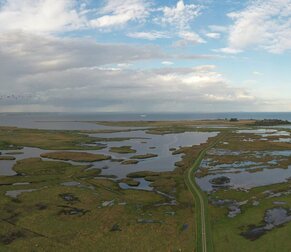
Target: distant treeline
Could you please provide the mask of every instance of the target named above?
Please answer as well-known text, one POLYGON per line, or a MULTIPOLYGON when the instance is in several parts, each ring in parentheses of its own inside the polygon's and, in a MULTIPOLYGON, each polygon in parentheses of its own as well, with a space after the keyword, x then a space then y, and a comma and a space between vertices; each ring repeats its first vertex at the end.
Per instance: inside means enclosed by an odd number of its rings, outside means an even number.
POLYGON ((271 119, 266 119, 262 120, 259 120, 255 121, 255 123, 251 125, 258 126, 269 126, 284 125, 291 124, 291 122, 287 121, 287 120, 271 119))

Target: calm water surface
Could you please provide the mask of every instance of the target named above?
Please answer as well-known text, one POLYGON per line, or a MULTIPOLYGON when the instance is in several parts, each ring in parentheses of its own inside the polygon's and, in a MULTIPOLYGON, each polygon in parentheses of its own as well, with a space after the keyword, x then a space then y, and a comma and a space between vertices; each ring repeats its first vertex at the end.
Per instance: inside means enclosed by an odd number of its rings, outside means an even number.
MULTIPOLYGON (((172 153, 171 148, 177 148, 187 146, 198 145, 207 141, 209 137, 213 137, 217 135, 217 132, 188 132, 176 134, 159 135, 147 134, 143 131, 139 130, 137 131, 121 132, 110 134, 93 134, 93 136, 104 137, 123 137, 134 138, 126 141, 101 142, 97 142, 96 145, 103 144, 107 146, 105 149, 99 150, 91 150, 85 151, 91 153, 110 155, 114 159, 128 159, 134 155, 141 155, 149 153, 156 154, 159 156, 157 157, 140 160, 138 164, 130 165, 123 165, 119 162, 108 160, 90 163, 82 163, 67 161, 73 164, 92 164, 92 169, 97 168, 102 169, 102 175, 113 175, 119 178, 124 178, 129 173, 139 171, 172 171, 175 167, 175 162, 180 161, 182 154, 174 155, 172 153), (111 147, 116 147, 123 146, 126 145, 131 146, 137 151, 133 154, 122 154, 109 152, 111 147)), ((41 154, 47 152, 52 152, 52 150, 48 151, 37 148, 24 147, 21 151, 24 154, 13 155, 17 160, 0 161, 0 176, 11 176, 16 174, 13 169, 13 165, 19 160, 34 157, 40 157, 41 154)), ((4 154, 11 151, 0 150, 4 154)), ((47 161, 51 159, 43 159, 47 161)))
POLYGON ((291 113, 247 113, 240 112, 236 113, 165 113, 145 114, 123 113, 92 113, 88 114, 84 113, 14 113, 0 113, 0 126, 12 126, 28 128, 50 129, 63 130, 91 130, 106 129, 113 128, 92 123, 88 123, 88 121, 94 122, 95 121, 114 121, 159 120, 188 120, 211 119, 239 118, 240 119, 279 119, 291 121, 291 113))

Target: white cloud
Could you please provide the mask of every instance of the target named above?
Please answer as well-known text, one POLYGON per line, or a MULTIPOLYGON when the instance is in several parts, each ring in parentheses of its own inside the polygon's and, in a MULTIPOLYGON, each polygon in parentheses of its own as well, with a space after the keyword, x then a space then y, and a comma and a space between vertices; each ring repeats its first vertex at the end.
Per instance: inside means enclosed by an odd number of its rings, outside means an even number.
POLYGON ((264 74, 258 71, 253 71, 252 74, 258 76, 260 76, 264 74))
POLYGON ((121 1, 111 0, 105 0, 104 6, 98 9, 89 9, 85 3, 81 3, 77 0, 6 0, 4 1, 0 1, 0 31, 5 31, 18 30, 35 33, 54 33, 74 30, 98 28, 99 29, 106 29, 125 25, 131 21, 144 21, 149 14, 149 5, 146 0, 125 0, 121 1))
POLYGON ((223 33, 228 31, 228 27, 224 26, 216 25, 209 25, 208 28, 213 32, 223 33))
POLYGON ((164 65, 172 65, 175 64, 171 61, 162 61, 161 63, 164 65))
POLYGON ((148 8, 148 3, 144 0, 124 0, 120 1, 114 0, 106 0, 106 4, 102 7, 100 11, 99 10, 100 17, 91 20, 90 23, 92 27, 99 28, 109 28, 117 26, 122 26, 126 24, 131 21, 144 21, 149 14, 148 8))
POLYGON ((136 32, 128 33, 127 35, 128 37, 140 39, 153 40, 164 38, 170 38, 170 36, 169 34, 165 32, 156 31, 152 31, 150 32, 136 32))
POLYGON ((179 36, 183 39, 190 42, 195 44, 198 43, 203 43, 205 42, 197 33, 188 31, 181 31, 180 33, 179 31, 179 36))
POLYGON ((272 53, 280 53, 291 49, 291 0, 252 0, 246 8, 240 11, 229 13, 228 15, 235 23, 230 27, 229 42, 229 49, 239 51, 253 47, 263 49, 272 53))
POLYGON ((71 1, 69 0, 8 0, 0 2, 0 31, 20 30, 37 33, 43 33, 60 32, 66 30, 71 30, 79 28, 85 25, 86 21, 79 12, 77 2, 76 0, 71 1))
POLYGON ((174 44, 174 46, 183 47, 181 46, 186 46, 190 44, 193 45, 202 43, 206 43, 205 42, 197 33, 189 31, 184 30, 179 32, 178 31, 178 36, 182 39, 177 41, 174 44))
POLYGON ((221 34, 216 32, 208 32, 210 33, 206 33, 205 35, 210 38, 213 39, 219 39, 221 36, 221 34))
POLYGON ((179 0, 176 5, 171 7, 167 6, 157 9, 162 12, 162 15, 154 19, 157 24, 161 24, 165 26, 168 25, 173 28, 173 33, 180 39, 172 44, 179 47, 186 46, 190 44, 197 44, 206 42, 195 32, 191 28, 192 23, 200 14, 202 8, 200 5, 190 4, 185 4, 183 0, 179 0))
POLYGON ((190 28, 190 24, 200 13, 201 7, 197 5, 193 4, 185 4, 183 0, 179 0, 176 6, 172 7, 170 7, 166 6, 162 8, 163 16, 159 18, 156 20, 158 23, 169 24, 173 26, 175 26, 182 30, 188 29, 190 28))
POLYGON ((242 52, 242 50, 230 47, 224 47, 226 48, 215 49, 212 51, 219 52, 220 52, 228 54, 236 54, 242 52))

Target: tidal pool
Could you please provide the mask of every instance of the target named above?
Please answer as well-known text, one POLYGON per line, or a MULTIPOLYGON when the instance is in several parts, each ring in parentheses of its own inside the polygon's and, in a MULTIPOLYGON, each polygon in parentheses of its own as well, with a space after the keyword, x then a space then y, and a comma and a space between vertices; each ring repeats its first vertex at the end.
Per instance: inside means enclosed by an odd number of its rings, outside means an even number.
POLYGON ((230 180, 226 187, 249 189, 255 187, 284 182, 291 176, 291 166, 285 166, 284 162, 286 163, 287 158, 291 156, 291 150, 267 151, 236 151, 224 149, 218 149, 212 148, 207 153, 207 157, 201 161, 200 169, 204 169, 204 171, 198 174, 196 180, 197 182, 203 190, 208 191, 219 188, 219 186, 213 184, 210 182, 222 176, 227 176, 230 180), (237 156, 237 161, 230 163, 220 163, 218 156, 230 156, 233 160, 233 156, 237 156), (256 161, 245 161, 248 156, 250 159, 255 158, 256 161), (243 155, 243 161, 239 157, 243 155))
MULTIPOLYGON (((241 170, 240 173, 227 173, 226 176, 231 180, 227 185, 228 187, 237 188, 250 189, 254 187, 262 186, 277 183, 286 182, 291 175, 291 166, 289 166, 288 169, 277 168, 273 169, 264 169, 260 171, 254 172, 256 173, 251 173, 245 170, 245 171, 241 170)), ((199 178, 195 178, 197 183, 202 189, 209 192, 218 187, 209 182, 213 179, 220 177, 226 173, 219 173, 221 174, 210 175, 203 177, 199 178)))
POLYGON ((38 190, 36 189, 23 189, 21 190, 16 190, 6 191, 5 195, 13 198, 16 198, 21 194, 25 192, 32 192, 38 190))
MULTIPOLYGON (((128 159, 133 156, 133 154, 127 154, 113 153, 109 151, 111 147, 130 146, 137 152, 134 155, 141 155, 149 153, 159 155, 156 157, 139 160, 139 163, 132 165, 121 165, 117 162, 113 162, 109 160, 96 163, 97 168, 106 166, 108 168, 102 170, 102 175, 114 175, 120 178, 124 178, 129 173, 139 171, 172 171, 175 167, 175 162, 180 161, 183 154, 173 155, 170 149, 183 147, 187 146, 198 145, 202 143, 206 143, 209 137, 213 137, 217 135, 217 132, 190 132, 160 135, 148 134, 143 131, 132 131, 130 132, 124 132, 114 133, 114 137, 136 137, 133 139, 116 142, 106 142, 107 146, 108 147, 97 152, 107 155, 111 155, 113 159, 128 159)), ((102 137, 109 137, 109 134, 96 134, 93 136, 102 137)))

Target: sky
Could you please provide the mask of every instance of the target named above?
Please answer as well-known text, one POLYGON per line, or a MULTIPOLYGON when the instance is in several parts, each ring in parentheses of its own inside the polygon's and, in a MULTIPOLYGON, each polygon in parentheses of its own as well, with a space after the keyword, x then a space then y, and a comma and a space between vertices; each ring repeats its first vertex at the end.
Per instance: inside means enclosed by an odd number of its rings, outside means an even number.
POLYGON ((0 0, 0 112, 178 112, 192 112, 291 111, 291 0, 133 0, 0 0))

